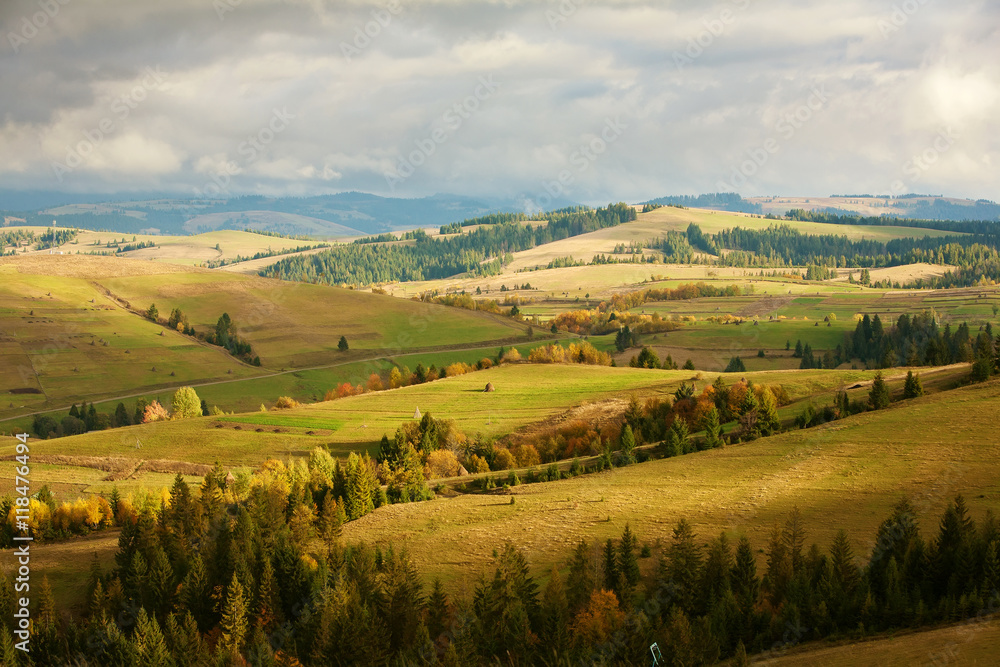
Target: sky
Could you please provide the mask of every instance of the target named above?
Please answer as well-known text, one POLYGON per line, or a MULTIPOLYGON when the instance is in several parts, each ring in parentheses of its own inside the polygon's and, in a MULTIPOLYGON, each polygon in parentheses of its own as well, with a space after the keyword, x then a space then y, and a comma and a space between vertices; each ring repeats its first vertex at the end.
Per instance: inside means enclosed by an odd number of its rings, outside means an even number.
POLYGON ((88 192, 169 191, 192 196, 246 194, 307 195, 356 190, 400 198, 444 193, 517 198, 544 203, 546 197, 596 204, 621 200, 634 202, 671 194, 735 191, 744 195, 931 194, 1000 200, 1000 6, 996 2, 753 0, 647 2, 624 0, 551 0, 523 1, 391 0, 387 3, 306 0, 2 0, 0 15, 0 188, 88 192))

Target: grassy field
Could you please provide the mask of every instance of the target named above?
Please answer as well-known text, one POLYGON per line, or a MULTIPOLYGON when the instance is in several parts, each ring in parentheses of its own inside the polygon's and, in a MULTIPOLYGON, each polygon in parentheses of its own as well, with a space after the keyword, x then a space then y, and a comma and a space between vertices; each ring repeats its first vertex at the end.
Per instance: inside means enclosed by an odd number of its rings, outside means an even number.
MULTIPOLYGON (((28 251, 25 256, 58 254, 69 255, 96 253, 114 253, 116 248, 106 245, 118 243, 120 247, 132 244, 151 242, 157 247, 128 251, 117 256, 132 259, 150 260, 187 266, 199 266, 210 261, 235 260, 238 256, 247 257, 270 250, 279 252, 307 245, 318 245, 322 241, 306 241, 233 230, 215 231, 186 236, 147 234, 127 234, 78 230, 77 236, 70 242, 51 249, 28 251)), ((44 228, 34 227, 12 227, 11 229, 24 229, 38 234, 44 228)), ((274 257, 265 261, 274 262, 281 257, 274 257)), ((241 263, 227 268, 241 267, 241 263)))
POLYGON ((768 664, 778 667, 807 664, 828 667, 840 667, 932 665, 972 666, 996 664, 997 648, 1000 644, 1000 616, 988 615, 951 626, 916 632, 902 632, 890 637, 881 637, 865 641, 834 646, 824 646, 811 643, 768 657, 768 664))
MULTIPOLYGON (((247 394, 230 381, 257 378, 286 369, 301 369, 357 363, 363 359, 426 351, 498 346, 503 341, 526 338, 526 326, 506 318, 317 285, 306 285, 118 258, 43 256, 0 259, 0 389, 5 395, 0 403, 0 419, 87 400, 155 392, 187 384, 219 382, 218 391, 208 390, 213 398, 247 394), (221 313, 228 312, 261 359, 264 368, 246 366, 221 349, 168 330, 131 312, 105 293, 106 289, 141 310, 155 302, 164 318, 174 306, 182 308, 198 331, 211 330, 221 313), (352 350, 341 353, 336 346, 341 335, 347 336, 352 350)), ((310 397, 311 393, 286 391, 304 378, 262 378, 258 395, 270 402, 282 394, 310 397)), ((311 394, 322 393, 360 368, 315 378, 311 394)))
MULTIPOLYGON (((584 405, 596 411, 623 411, 622 398, 672 395, 682 382, 693 382, 700 388, 715 380, 715 375, 689 372, 582 366, 516 364, 399 389, 373 393, 289 409, 153 423, 50 440, 34 441, 31 450, 37 455, 175 461, 209 465, 218 461, 231 468, 252 468, 267 459, 304 456, 321 445, 340 457, 352 451, 374 451, 383 433, 391 436, 400 425, 414 419, 415 410, 453 421, 460 430, 470 436, 500 437, 543 423, 584 405), (486 382, 493 382, 496 392, 483 392, 486 382)), ((850 395, 860 399, 875 373, 868 371, 795 371, 773 371, 724 376, 729 384, 744 376, 755 382, 783 386, 793 402, 779 411, 781 419, 792 420, 809 401, 820 407, 830 403, 835 392, 844 387, 859 385, 850 395)), ((81 484, 90 489, 97 481, 89 470, 81 474, 74 463, 63 463, 45 477, 55 483, 64 475, 68 492, 81 484)), ((946 387, 969 371, 964 366, 921 370, 928 391, 946 387)), ((892 387, 898 391, 906 372, 895 371, 886 375, 892 387)), ((0 457, 13 453, 14 441, 0 442, 0 457)), ((150 482, 158 486, 163 480, 151 477, 150 482)))
POLYGON ((422 572, 446 579, 457 591, 467 587, 488 563, 494 547, 507 538, 526 551, 538 572, 566 561, 571 547, 581 539, 598 540, 618 536, 628 521, 644 543, 668 539, 673 526, 683 516, 693 523, 703 542, 724 531, 732 538, 747 534, 755 546, 763 549, 769 528, 797 506, 802 510, 808 530, 807 540, 826 548, 839 527, 848 530, 860 558, 872 548, 874 531, 900 497, 908 494, 916 505, 923 530, 934 530, 946 503, 960 492, 970 499, 976 517, 1000 501, 1000 445, 993 436, 1000 382, 930 396, 806 431, 795 431, 760 441, 556 482, 514 487, 515 505, 504 495, 465 495, 429 503, 389 506, 346 526, 345 538, 406 545, 422 572), (962 429, 956 432, 953 421, 961 413, 962 429))

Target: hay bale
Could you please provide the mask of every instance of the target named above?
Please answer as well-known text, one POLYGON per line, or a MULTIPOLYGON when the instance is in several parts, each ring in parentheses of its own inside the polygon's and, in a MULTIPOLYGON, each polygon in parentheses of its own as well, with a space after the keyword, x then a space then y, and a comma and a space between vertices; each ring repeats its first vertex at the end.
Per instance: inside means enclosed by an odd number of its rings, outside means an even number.
POLYGON ((484 390, 484 392, 488 393, 496 391, 495 390, 495 388, 492 382, 489 382, 486 386, 484 390))

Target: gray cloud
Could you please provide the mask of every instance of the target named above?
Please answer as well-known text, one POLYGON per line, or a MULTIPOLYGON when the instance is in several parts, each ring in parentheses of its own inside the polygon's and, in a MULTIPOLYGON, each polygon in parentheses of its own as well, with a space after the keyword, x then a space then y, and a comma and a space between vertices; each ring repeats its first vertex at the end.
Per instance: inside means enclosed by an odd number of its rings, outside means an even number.
POLYGON ((746 194, 916 191, 998 198, 1000 71, 995 59, 1000 8, 982 1, 953 6, 939 0, 808 2, 745 0, 650 2, 562 0, 491 2, 399 0, 397 5, 299 0, 176 0, 168 4, 114 0, 17 0, 0 6, 0 186, 102 191, 160 188, 192 193, 223 181, 228 191, 300 194, 357 189, 402 196, 448 192, 540 198, 561 179, 564 196, 591 203, 714 190, 726 183, 746 194), (500 87, 488 96, 475 97, 482 77, 491 77, 500 87), (277 133, 269 126, 276 110, 288 119, 277 133), (942 131, 954 138, 945 151, 934 148, 942 131), (609 122, 622 128, 610 141, 602 137, 609 122))

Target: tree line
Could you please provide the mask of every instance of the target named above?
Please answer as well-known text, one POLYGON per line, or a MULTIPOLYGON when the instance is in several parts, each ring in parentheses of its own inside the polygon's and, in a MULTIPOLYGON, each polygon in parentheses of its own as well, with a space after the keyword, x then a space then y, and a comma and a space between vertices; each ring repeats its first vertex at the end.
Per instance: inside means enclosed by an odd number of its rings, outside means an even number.
POLYGON ((498 543, 491 563, 478 575, 467 594, 449 593, 439 580, 428 581, 398 545, 344 544, 340 530, 353 501, 334 498, 336 481, 329 461, 316 459, 311 467, 270 462, 234 484, 217 469, 206 476, 196 494, 179 478, 162 503, 149 499, 137 507, 121 500, 112 509, 122 527, 113 564, 107 571, 95 560, 87 580, 87 613, 68 617, 59 614, 47 579, 33 597, 31 657, 13 649, 14 591, 10 577, 0 574, 0 660, 6 665, 51 665, 85 661, 109 666, 242 664, 287 665, 648 664, 649 647, 656 642, 666 665, 710 664, 731 657, 743 665, 751 654, 775 655, 802 642, 824 639, 858 640, 882 632, 963 620, 994 612, 1000 602, 1000 525, 990 509, 976 520, 962 495, 949 502, 931 536, 923 535, 914 503, 901 499, 874 533, 871 553, 859 558, 850 534, 840 529, 828 547, 808 546, 809 518, 796 508, 772 529, 765 544, 755 545, 745 536, 700 538, 689 520, 681 518, 663 543, 645 541, 627 524, 617 539, 583 538, 543 580, 513 542, 498 543))
POLYGON ((512 253, 547 243, 636 220, 634 208, 620 202, 601 209, 576 209, 552 212, 541 216, 546 224, 535 226, 509 221, 481 225, 474 231, 444 238, 431 238, 425 234, 416 235, 412 245, 355 244, 340 246, 312 255, 286 258, 262 270, 261 275, 288 280, 329 284, 368 285, 396 281, 415 281, 445 278, 464 273, 475 275, 497 275, 512 259, 512 253))

